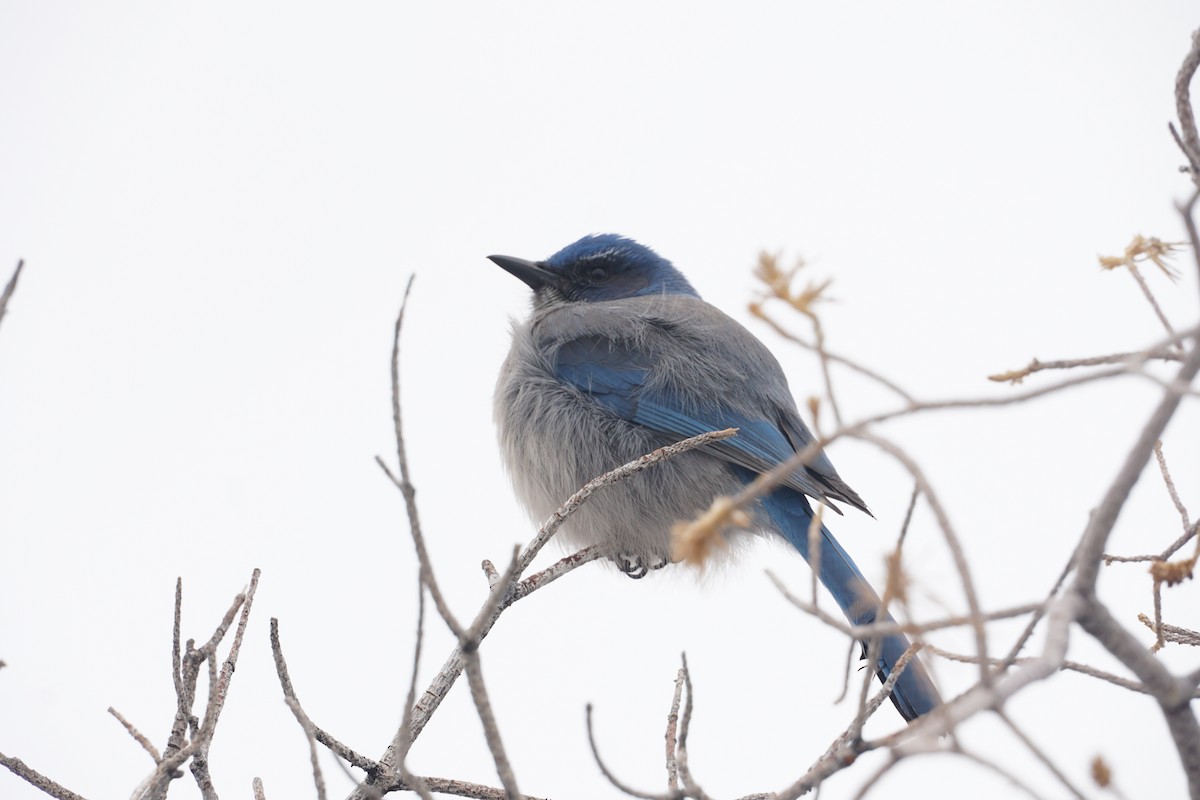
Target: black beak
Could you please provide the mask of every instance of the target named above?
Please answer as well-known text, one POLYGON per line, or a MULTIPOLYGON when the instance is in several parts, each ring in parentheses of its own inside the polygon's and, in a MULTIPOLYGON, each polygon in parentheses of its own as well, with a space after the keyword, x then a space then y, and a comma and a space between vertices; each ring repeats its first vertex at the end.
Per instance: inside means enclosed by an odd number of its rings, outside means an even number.
POLYGON ((536 263, 524 259, 500 255, 492 255, 487 258, 524 282, 535 291, 545 286, 554 284, 556 276, 552 273, 542 268, 536 263))

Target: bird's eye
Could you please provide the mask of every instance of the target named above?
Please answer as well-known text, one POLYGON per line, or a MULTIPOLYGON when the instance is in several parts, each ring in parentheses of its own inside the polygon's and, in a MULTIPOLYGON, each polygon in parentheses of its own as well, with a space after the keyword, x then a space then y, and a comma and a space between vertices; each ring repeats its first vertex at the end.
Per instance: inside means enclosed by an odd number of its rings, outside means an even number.
POLYGON ((602 266, 596 266, 591 268, 588 274, 591 279, 595 281, 602 281, 609 277, 609 272, 607 268, 602 266))

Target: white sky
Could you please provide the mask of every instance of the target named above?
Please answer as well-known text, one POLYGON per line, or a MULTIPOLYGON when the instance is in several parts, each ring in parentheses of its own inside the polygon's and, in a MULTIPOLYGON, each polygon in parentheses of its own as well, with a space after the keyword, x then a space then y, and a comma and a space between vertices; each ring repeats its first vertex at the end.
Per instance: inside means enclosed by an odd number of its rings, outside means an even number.
MULTIPOLYGON (((1029 361, 1139 349, 1162 332, 1130 278, 1097 270, 1096 253, 1119 253, 1134 233, 1181 239, 1174 203, 1189 191, 1168 133, 1174 76, 1198 20, 1194 3, 773 3, 417 4, 6 2, 0 8, 0 276, 25 257, 28 268, 0 328, 0 537, 0 747, 90 798, 126 796, 153 765, 104 710, 112 704, 162 746, 174 711, 169 667, 172 584, 184 577, 185 633, 203 641, 255 566, 264 570, 253 618, 210 761, 222 797, 247 797, 256 774, 272 799, 313 796, 304 740, 280 696, 267 643, 268 618, 279 617, 294 682, 312 718, 369 757, 379 756, 398 723, 413 641, 415 563, 399 496, 371 460, 393 455, 388 378, 391 325, 408 275, 417 275, 404 337, 404 396, 412 468, 436 570, 459 616, 471 615, 487 589, 477 565, 532 535, 498 464, 490 394, 507 346, 507 318, 525 313, 527 289, 484 259, 489 252, 540 258, 588 232, 633 235, 674 261, 710 301, 745 320, 758 249, 804 255, 840 301, 824 312, 831 347, 883 371, 923 399, 1009 393, 983 377, 1029 361)), ((510 756, 525 792, 562 797, 615 797, 587 753, 582 707, 591 700, 607 762, 631 785, 661 791, 663 727, 679 653, 687 650, 698 692, 690 763, 714 796, 780 789, 805 770, 853 715, 837 697, 846 648, 838 636, 786 605, 761 573, 768 565, 800 590, 810 575, 798 555, 764 543, 722 574, 701 582, 682 569, 637 583, 593 566, 514 607, 483 646, 484 667, 510 756)), ((958 523, 988 608, 1039 599, 1053 580, 1157 394, 1133 379, 1017 409, 935 415, 886 428, 921 460, 958 523)), ((1009 710, 1089 793, 1088 761, 1101 752, 1131 796, 1180 796, 1185 784, 1153 703, 1070 673, 1024 693, 1009 710)), ((830 455, 878 516, 848 515, 830 525, 870 575, 879 576, 911 487, 903 472, 871 447, 842 442, 830 455)), ((463 687, 457 687, 412 752, 413 771, 498 785, 463 687)), ((878 789, 896 796, 1007 797, 1005 782, 964 762, 941 757, 903 764, 878 789)), ((1142 481, 1112 545, 1119 552, 1156 551, 1178 534, 1178 520, 1156 475, 1142 481)), ((963 600, 929 514, 920 514, 906 551, 925 615, 963 600)), ((963 743, 1008 765, 1052 797, 1065 793, 991 720, 965 727, 963 743)), ((1200 510, 1195 405, 1169 429, 1165 445, 1185 501, 1200 510)), ((1101 587, 1124 621, 1151 610, 1142 566, 1106 570, 1101 587)), ((1196 275, 1187 258, 1181 284, 1147 276, 1180 328, 1196 320, 1196 275)), ((780 355, 800 399, 820 388, 814 362, 749 322, 780 355)), ((851 419, 894 406, 880 389, 842 375, 842 400, 851 419)), ((873 754, 826 784, 822 798, 851 797, 882 760, 873 754)), ((1195 629, 1196 588, 1169 593, 1167 619, 1195 629)), ((971 684, 972 667, 934 665, 947 695, 971 684)), ((428 638, 423 680, 442 664, 451 640, 439 630, 428 638)), ((1110 669, 1113 663, 1078 635, 1071 656, 1110 669)), ((42 796, 5 773, 0 795, 15 800, 42 796)), ((333 797, 349 788, 325 759, 333 797)), ((1018 627, 1002 626, 992 640, 1000 652, 1018 627)), ((965 649, 967 638, 950 632, 934 641, 965 649)), ((874 732, 900 725, 889 707, 874 732)), ((172 796, 198 796, 186 779, 172 796)), ((1190 668, 1188 652, 1162 656, 1190 668)))

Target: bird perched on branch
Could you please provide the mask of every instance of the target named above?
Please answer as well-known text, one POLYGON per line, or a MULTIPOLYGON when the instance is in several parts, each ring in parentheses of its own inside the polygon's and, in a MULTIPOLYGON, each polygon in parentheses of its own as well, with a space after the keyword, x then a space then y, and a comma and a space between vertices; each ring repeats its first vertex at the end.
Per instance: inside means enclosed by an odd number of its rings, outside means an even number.
MULTIPOLYGON (((715 497, 733 495, 757 477, 805 448, 814 439, 799 415, 782 369, 767 348, 743 326, 704 301, 672 263, 633 240, 612 234, 587 236, 539 262, 497 255, 488 258, 533 289, 533 310, 527 321, 514 325, 512 348, 501 372, 495 394, 495 412, 502 452, 519 498, 538 522, 547 518, 584 483, 655 449, 707 431, 738 428, 737 436, 693 450, 595 494, 564 525, 560 534, 579 545, 606 544, 620 570, 637 579, 671 562, 671 526, 708 510, 715 497)), ((834 507, 837 501, 867 511, 862 499, 843 481, 821 451, 748 510, 753 528, 783 536, 811 565, 809 531, 814 513, 808 497, 834 507)), ((845 550, 822 524, 815 571, 852 624, 869 624, 877 619, 879 600, 845 550)), ((939 694, 916 657, 897 679, 891 699, 907 721, 939 705, 939 694)), ((903 635, 889 635, 877 647, 876 673, 884 681, 910 644, 903 635)))

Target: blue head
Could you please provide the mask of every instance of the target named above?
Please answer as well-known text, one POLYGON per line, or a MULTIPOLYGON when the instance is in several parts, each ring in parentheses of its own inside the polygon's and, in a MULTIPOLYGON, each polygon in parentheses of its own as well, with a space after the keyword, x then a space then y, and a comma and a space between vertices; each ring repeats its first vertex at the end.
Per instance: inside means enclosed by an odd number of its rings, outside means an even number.
POLYGON ((599 302, 647 295, 680 294, 699 298, 698 294, 683 275, 668 261, 649 248, 627 238, 614 234, 598 234, 586 236, 542 261, 532 262, 513 257, 493 255, 489 259, 525 282, 534 292, 534 304, 538 307, 561 302, 599 302))

